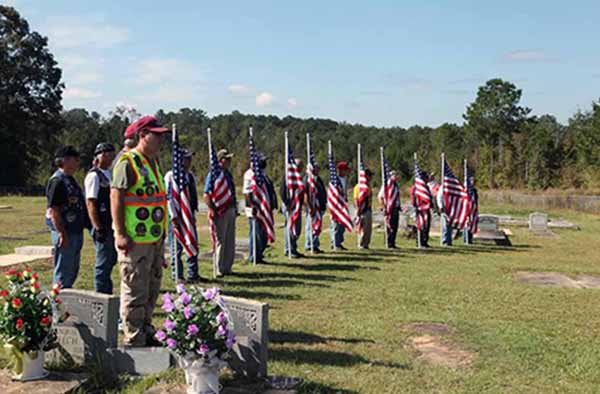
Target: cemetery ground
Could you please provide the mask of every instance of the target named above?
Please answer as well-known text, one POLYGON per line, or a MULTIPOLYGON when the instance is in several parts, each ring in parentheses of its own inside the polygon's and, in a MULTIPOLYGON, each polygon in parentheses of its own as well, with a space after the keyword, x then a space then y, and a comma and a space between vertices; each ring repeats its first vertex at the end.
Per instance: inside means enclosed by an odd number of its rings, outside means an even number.
MULTIPOLYGON (((485 244, 465 246, 458 239, 452 248, 440 248, 435 237, 430 250, 415 250, 414 241, 399 237, 399 251, 383 250, 383 233, 375 231, 371 251, 354 250, 356 239, 352 234, 345 242, 350 251, 333 253, 329 249, 329 231, 323 231, 322 246, 327 254, 290 261, 282 255, 282 230, 278 227, 276 244, 266 252, 269 264, 254 267, 238 260, 234 267, 235 275, 212 281, 207 285, 221 287, 225 294, 263 301, 270 305, 269 358, 269 375, 296 377, 304 379, 298 390, 302 393, 594 393, 600 386, 600 289, 537 286, 516 281, 516 272, 557 272, 573 278, 581 273, 600 277, 600 216, 569 211, 548 211, 551 218, 561 217, 578 224, 582 230, 553 229, 554 236, 537 236, 524 227, 512 227, 512 248, 485 244), (433 345, 442 350, 430 357, 433 345)), ((44 224, 44 198, 7 197, 0 199, 0 205, 11 205, 14 209, 0 211, 0 254, 11 253, 16 245, 49 245, 49 236, 44 224)), ((183 381, 183 375, 176 368, 158 375, 132 379, 125 377, 109 379, 100 368, 91 367, 87 392, 141 393, 156 384, 183 381)), ((93 244, 87 234, 76 288, 93 289, 93 244)), ((483 205, 483 212, 526 218, 532 210, 500 205, 483 205)), ((44 284, 50 283, 53 270, 49 262, 26 263, 40 273, 44 284)), ((200 215, 198 224, 202 252, 209 248, 205 215, 200 215)), ((237 238, 247 238, 247 221, 238 217, 237 238)), ((162 289, 173 291, 175 286, 165 270, 162 289)), ((213 270, 207 261, 201 261, 201 274, 207 278, 213 270)), ((8 358, 0 353, 0 367, 7 367, 8 358)), ((165 315, 157 307, 155 321, 161 322, 165 315)), ((113 278, 118 284, 118 272, 115 268, 113 278)), ((0 287, 7 283, 1 278, 0 287)))

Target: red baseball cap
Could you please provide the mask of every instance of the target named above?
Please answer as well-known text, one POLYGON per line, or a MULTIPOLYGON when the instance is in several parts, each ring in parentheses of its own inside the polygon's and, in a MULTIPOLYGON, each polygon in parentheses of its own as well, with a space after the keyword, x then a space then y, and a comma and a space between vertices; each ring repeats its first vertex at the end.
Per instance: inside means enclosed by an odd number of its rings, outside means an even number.
POLYGON ((338 170, 349 169, 350 169, 350 167, 346 161, 341 161, 339 162, 338 162, 336 167, 337 167, 338 170))
POLYGON ((144 116, 137 121, 128 126, 124 134, 125 138, 132 138, 139 132, 144 130, 149 131, 155 133, 160 133, 169 132, 170 130, 162 126, 156 117, 152 116, 144 116))

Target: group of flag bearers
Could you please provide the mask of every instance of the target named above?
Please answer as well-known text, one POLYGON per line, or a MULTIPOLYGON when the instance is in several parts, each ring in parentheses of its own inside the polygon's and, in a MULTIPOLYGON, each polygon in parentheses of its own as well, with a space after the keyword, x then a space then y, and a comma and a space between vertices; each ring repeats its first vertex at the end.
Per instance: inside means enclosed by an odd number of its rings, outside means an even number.
MULTIPOLYGON (((357 230, 357 248, 368 249, 371 239, 373 216, 373 195, 371 183, 374 174, 364 163, 361 144, 357 145, 358 181, 352 194, 356 210, 352 220, 348 203, 347 176, 352 170, 346 161, 335 162, 331 141, 328 145, 329 184, 326 188, 319 174, 320 167, 316 162, 311 143, 310 133, 306 135, 307 160, 306 171, 303 160, 295 157, 286 132, 285 137, 285 170, 279 191, 281 202, 280 209, 273 182, 266 173, 267 157, 256 149, 252 127, 249 131, 250 166, 244 174, 243 187, 245 210, 249 223, 249 261, 254 264, 263 263, 266 247, 275 241, 275 212, 279 210, 285 215, 284 233, 284 254, 290 258, 305 257, 298 249, 298 243, 302 228, 302 216, 306 220, 304 249, 315 254, 322 253, 320 241, 325 212, 329 211, 331 224, 331 249, 336 250, 345 250, 343 233, 357 230)), ((415 182, 410 191, 410 203, 414 209, 417 232, 417 247, 428 248, 432 211, 437 211, 441 218, 441 245, 452 245, 456 229, 463 230, 465 243, 471 243, 477 228, 477 197, 473 177, 468 176, 465 160, 465 182, 461 183, 452 172, 442 154, 442 175, 440 184, 435 182, 432 175, 420 170, 415 154, 415 182)), ((224 241, 225 237, 218 230, 218 221, 235 222, 235 191, 228 168, 231 155, 223 149, 216 156, 208 129, 210 163, 211 164, 205 187, 204 199, 209 209, 208 219, 213 247, 214 273, 216 277, 230 274, 234 256, 224 257, 225 253, 233 253, 235 243, 224 241), (224 219, 225 212, 231 208, 232 219, 224 219)), ((401 212, 400 193, 395 172, 390 169, 385 156, 384 147, 380 147, 382 183, 377 198, 385 218, 385 244, 387 248, 396 248, 396 241, 399 217, 401 212)), ((174 231, 176 241, 190 244, 181 250, 197 250, 197 238, 185 236, 174 231)), ((177 136, 174 132, 174 158, 179 158, 177 136)), ((228 226, 230 235, 236 232, 233 224, 228 226)), ((185 190, 184 185, 171 188, 185 190)), ((179 165, 174 159, 174 168, 179 165)), ((182 267, 175 262, 174 267, 182 267)))

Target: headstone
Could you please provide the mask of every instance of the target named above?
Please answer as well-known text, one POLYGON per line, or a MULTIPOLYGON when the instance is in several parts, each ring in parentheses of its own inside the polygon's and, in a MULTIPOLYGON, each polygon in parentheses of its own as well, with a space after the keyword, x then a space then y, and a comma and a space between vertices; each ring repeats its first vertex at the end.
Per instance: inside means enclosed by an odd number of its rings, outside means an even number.
POLYGON ((59 297, 62 301, 63 310, 69 312, 70 316, 66 321, 57 326, 57 336, 59 347, 49 354, 49 358, 59 362, 63 359, 70 360, 78 364, 87 364, 107 355, 107 348, 117 347, 118 334, 119 300, 117 296, 108 295, 85 290, 66 289, 61 292, 59 297))
POLYGON ((143 375, 159 373, 167 370, 175 365, 174 358, 166 347, 137 347, 128 348, 120 347, 108 349, 108 354, 110 354, 110 367, 115 374, 120 374, 125 373, 137 375, 143 375))
POLYGON ((409 226, 408 215, 404 214, 400 214, 399 217, 399 222, 398 226, 400 230, 403 230, 408 229, 409 226))
POLYGON ((480 215, 479 217, 478 228, 480 232, 495 233, 499 230, 498 225, 499 220, 497 216, 489 215, 480 215))
POLYGON ((238 373, 250 378, 254 378, 258 377, 265 378, 267 374, 268 318, 268 304, 250 300, 239 298, 223 296, 225 307, 233 323, 237 343, 234 345, 232 357, 230 361, 231 368, 238 373))
POLYGON ((529 231, 544 232, 548 230, 548 215, 544 213, 534 212, 529 215, 529 231))
POLYGON ((15 254, 22 255, 33 255, 37 256, 37 255, 46 257, 50 257, 53 255, 54 249, 52 246, 23 246, 15 248, 15 254))

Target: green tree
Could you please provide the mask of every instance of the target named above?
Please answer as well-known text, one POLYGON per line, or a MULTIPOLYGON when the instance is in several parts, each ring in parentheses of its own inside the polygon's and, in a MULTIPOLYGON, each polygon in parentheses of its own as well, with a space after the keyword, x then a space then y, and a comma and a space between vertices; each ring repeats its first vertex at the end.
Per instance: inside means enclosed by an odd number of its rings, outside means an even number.
POLYGON ((0 141, 0 177, 2 183, 8 185, 29 185, 35 182, 35 176, 41 164, 47 164, 52 157, 52 153, 48 148, 56 146, 52 142, 61 125, 60 111, 63 86, 61 82, 61 71, 47 47, 47 39, 36 32, 30 31, 27 21, 12 7, 0 6, 0 141))
POLYGON ((556 118, 550 115, 544 115, 532 121, 533 125, 528 135, 527 148, 528 155, 527 176, 527 186, 534 189, 545 189, 559 184, 560 180, 560 167, 562 159, 561 147, 560 143, 562 139, 563 131, 564 127, 557 122, 556 118))
POLYGON ((467 132, 480 139, 477 149, 482 161, 482 165, 486 168, 486 178, 490 188, 497 187, 496 178, 498 174, 498 168, 504 170, 504 175, 514 173, 514 169, 506 169, 505 164, 511 162, 510 158, 505 157, 506 153, 513 154, 512 144, 513 134, 519 132, 531 109, 519 105, 522 93, 514 84, 500 79, 492 79, 478 89, 476 100, 468 106, 463 117, 465 119, 467 132))

